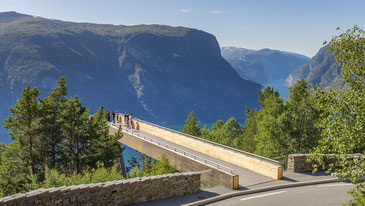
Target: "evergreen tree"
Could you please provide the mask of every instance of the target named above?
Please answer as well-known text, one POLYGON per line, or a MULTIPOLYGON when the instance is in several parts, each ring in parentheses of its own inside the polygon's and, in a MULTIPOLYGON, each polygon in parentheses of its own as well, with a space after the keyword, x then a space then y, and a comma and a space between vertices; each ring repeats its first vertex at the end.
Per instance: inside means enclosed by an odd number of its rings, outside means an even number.
POLYGON ((246 116, 244 130, 242 147, 241 149, 248 152, 253 153, 255 152, 257 143, 254 138, 258 131, 257 132, 258 113, 257 111, 253 109, 251 110, 246 107, 246 116))
POLYGON ((40 117, 40 122, 41 126, 40 130, 41 134, 40 133, 42 148, 42 158, 44 162, 44 166, 48 166, 50 168, 56 168, 57 158, 61 155, 59 145, 63 139, 61 127, 62 127, 61 114, 63 108, 67 100, 66 96, 67 92, 67 88, 65 78, 61 77, 58 81, 58 86, 43 100, 41 100, 40 109, 42 114, 40 117))
POLYGON ((181 130, 181 132, 194 136, 198 137, 201 136, 200 125, 200 121, 197 121, 196 117, 194 117, 194 111, 192 111, 188 116, 184 126, 183 130, 181 130))
POLYGON ((20 149, 18 140, 16 140, 11 144, 13 149, 17 149, 10 152, 3 143, 0 143, 0 198, 7 195, 16 193, 21 191, 21 185, 25 184, 25 174, 26 168, 23 161, 19 158, 18 154, 20 149))
POLYGON ((224 125, 224 121, 222 120, 217 120, 216 123, 213 124, 211 129, 212 131, 221 129, 224 125))
POLYGON ((28 84, 27 88, 22 90, 22 97, 18 101, 14 108, 9 108, 13 116, 9 116, 5 119, 4 126, 6 129, 11 130, 9 134, 12 139, 18 141, 20 150, 18 154, 20 159, 24 162, 26 166, 30 166, 35 171, 39 162, 40 145, 39 130, 40 125, 39 124, 40 109, 39 108, 38 98, 40 94, 39 90, 36 88, 29 89, 31 88, 28 84))
POLYGON ((67 102, 61 114, 62 127, 62 131, 64 138, 61 145, 62 149, 63 156, 62 163, 65 171, 71 172, 75 171, 79 174, 83 168, 82 162, 88 145, 88 139, 86 123, 89 117, 89 112, 87 108, 82 106, 77 96, 74 98, 70 98, 67 102))
POLYGON ((217 142, 211 134, 211 132, 207 127, 207 125, 205 125, 201 130, 201 135, 200 137, 207 140, 215 142, 217 142))
POLYGON ((84 160, 86 164, 90 167, 95 168, 98 162, 102 162, 106 167, 110 167, 114 165, 115 160, 123 154, 123 149, 120 144, 118 140, 122 138, 123 135, 121 127, 119 127, 118 132, 114 135, 109 135, 109 129, 105 117, 105 112, 103 111, 103 107, 100 107, 96 113, 92 116, 90 118, 87 125, 88 143, 88 147, 86 151, 84 160))

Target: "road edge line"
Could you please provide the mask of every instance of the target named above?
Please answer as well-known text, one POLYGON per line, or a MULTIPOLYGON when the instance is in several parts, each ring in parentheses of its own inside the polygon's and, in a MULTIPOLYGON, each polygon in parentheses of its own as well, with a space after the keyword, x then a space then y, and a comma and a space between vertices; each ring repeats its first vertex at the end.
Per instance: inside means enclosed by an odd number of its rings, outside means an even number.
POLYGON ((254 189, 235 192, 230 193, 217 196, 202 200, 186 204, 181 205, 184 206, 198 206, 207 204, 211 203, 230 198, 234 197, 239 196, 257 193, 287 188, 295 187, 312 185, 330 183, 341 181, 337 178, 329 178, 331 179, 326 179, 310 181, 297 182, 266 187, 254 189))

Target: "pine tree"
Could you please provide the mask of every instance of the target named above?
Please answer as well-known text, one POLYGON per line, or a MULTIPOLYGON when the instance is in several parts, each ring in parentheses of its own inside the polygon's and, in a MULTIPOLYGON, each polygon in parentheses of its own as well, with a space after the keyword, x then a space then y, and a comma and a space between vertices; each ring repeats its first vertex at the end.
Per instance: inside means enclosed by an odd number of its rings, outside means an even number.
POLYGON ((61 154, 58 146, 61 142, 62 138, 61 123, 61 113, 67 100, 66 96, 67 92, 67 88, 65 78, 61 77, 58 81, 58 86, 43 100, 41 100, 40 109, 42 114, 40 117, 41 131, 42 154, 42 158, 44 162, 44 166, 47 166, 52 169, 56 167, 57 157, 61 154))
POLYGON ((251 152, 249 153, 254 153, 256 149, 256 145, 257 143, 254 138, 258 131, 257 128, 257 122, 260 120, 256 117, 260 115, 258 115, 258 111, 254 109, 250 109, 246 107, 246 114, 245 125, 243 129, 244 130, 242 148, 240 148, 244 151, 251 152))
POLYGON ((62 148, 63 156, 62 163, 66 171, 71 172, 75 171, 79 174, 82 170, 82 159, 85 153, 88 141, 87 136, 87 130, 86 123, 89 117, 89 112, 87 108, 82 106, 77 96, 74 98, 70 98, 67 102, 61 114, 62 127, 62 131, 64 138, 62 142, 62 148))
POLYGON ((181 130, 181 132, 194 136, 198 137, 201 136, 200 126, 200 122, 199 120, 198 122, 196 117, 194 117, 194 111, 192 111, 188 116, 187 121, 186 119, 185 124, 183 130, 181 130))
POLYGON ((27 166, 31 166, 34 172, 39 161, 39 151, 40 153, 39 144, 40 141, 39 136, 39 115, 40 117, 38 98, 41 92, 36 88, 29 89, 31 88, 28 84, 27 88, 22 90, 22 97, 18 101, 14 108, 9 108, 13 116, 8 116, 4 123, 4 127, 10 130, 9 134, 12 139, 18 141, 20 147, 19 156, 25 164, 27 166))
POLYGON ((224 121, 222 120, 217 120, 216 123, 213 124, 211 129, 212 131, 221 129, 224 125, 224 121))
POLYGON ((120 144, 118 140, 122 138, 123 134, 120 127, 118 131, 115 135, 109 135, 109 129, 107 123, 106 125, 105 112, 103 111, 103 107, 100 107, 96 113, 89 119, 87 125, 88 143, 88 147, 85 154, 85 163, 90 167, 95 168, 98 162, 102 162, 106 167, 110 167, 114 165, 115 160, 122 155, 123 149, 120 144))

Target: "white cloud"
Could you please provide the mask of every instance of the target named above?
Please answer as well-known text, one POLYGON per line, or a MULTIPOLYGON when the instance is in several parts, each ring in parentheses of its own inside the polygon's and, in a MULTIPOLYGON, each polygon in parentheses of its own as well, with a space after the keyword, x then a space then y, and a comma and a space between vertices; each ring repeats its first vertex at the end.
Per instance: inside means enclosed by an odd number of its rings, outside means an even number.
POLYGON ((189 13, 193 11, 189 9, 188 9, 181 9, 180 11, 184 13, 189 13))
POLYGON ((212 14, 222 14, 223 12, 219 10, 213 10, 209 12, 212 14))

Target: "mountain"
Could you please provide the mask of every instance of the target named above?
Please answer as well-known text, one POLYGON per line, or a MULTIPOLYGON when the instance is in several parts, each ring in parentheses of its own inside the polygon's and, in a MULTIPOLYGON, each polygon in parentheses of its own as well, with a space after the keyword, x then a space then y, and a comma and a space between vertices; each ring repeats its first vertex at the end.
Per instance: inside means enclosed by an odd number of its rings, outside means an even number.
POLYGON ((320 84, 324 87, 328 87, 333 85, 338 86, 342 84, 342 83, 338 81, 341 77, 340 72, 340 68, 337 64, 335 60, 333 55, 328 52, 328 44, 320 49, 316 55, 307 63, 301 66, 291 73, 286 80, 287 85, 291 86, 298 80, 303 78, 309 82, 313 84, 320 84))
POLYGON ((275 50, 268 49, 256 50, 251 50, 242 48, 232 47, 223 47, 221 50, 222 55, 232 66, 236 70, 238 74, 244 78, 248 79, 264 84, 268 82, 268 81, 284 79, 293 71, 300 66, 304 64, 310 60, 310 58, 299 54, 275 50))
POLYGON ((68 22, 24 15, 12 12, 0 13, 0 113, 3 120, 8 113, 8 108, 14 105, 21 94, 21 89, 29 85, 40 89, 44 96, 56 86, 56 80, 61 76, 66 76, 69 96, 78 95, 79 99, 94 112, 101 105, 110 110, 119 109, 120 112, 132 112, 136 117, 157 123, 166 124, 182 124, 193 109, 197 117, 204 122, 210 122, 231 117, 243 120, 245 106, 251 107, 258 107, 257 98, 261 85, 241 78, 221 55, 220 48, 216 39, 213 35, 199 30, 181 27, 173 27, 161 25, 147 25, 123 26, 68 22))
POLYGON ((0 12, 0 23, 7 23, 19 20, 22 20, 23 19, 32 17, 33 16, 17 13, 13 11, 9 12, 0 12))

